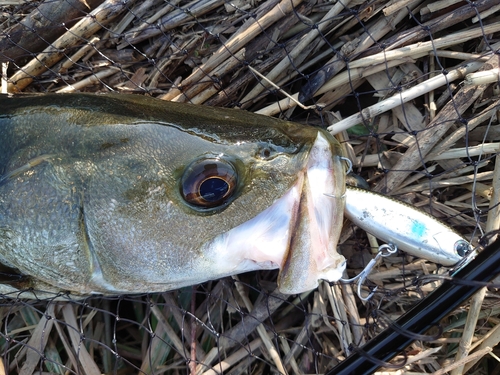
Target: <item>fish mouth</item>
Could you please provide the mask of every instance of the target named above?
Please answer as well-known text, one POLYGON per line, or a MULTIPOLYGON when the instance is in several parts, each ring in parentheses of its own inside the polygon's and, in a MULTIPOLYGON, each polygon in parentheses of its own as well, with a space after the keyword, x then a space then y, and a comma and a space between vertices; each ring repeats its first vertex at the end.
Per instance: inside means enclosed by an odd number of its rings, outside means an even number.
POLYGON ((345 174, 340 157, 332 154, 332 146, 323 133, 319 132, 315 142, 311 149, 305 170, 301 179, 296 184, 302 185, 300 203, 296 214, 291 222, 290 241, 287 253, 283 260, 278 279, 278 285, 280 292, 290 294, 300 293, 316 288, 319 280, 336 281, 340 279, 345 268, 345 258, 337 252, 336 248, 342 226, 345 201, 345 174))
POLYGON ((342 225, 345 202, 345 170, 340 157, 333 152, 333 141, 328 140, 328 136, 319 130, 316 139, 310 150, 305 167, 299 174, 295 184, 280 198, 264 211, 248 221, 215 238, 209 246, 221 270, 229 275, 253 270, 279 268, 278 284, 279 292, 287 294, 296 294, 315 289, 319 280, 338 281, 342 276, 345 266, 345 259, 336 249, 342 225))

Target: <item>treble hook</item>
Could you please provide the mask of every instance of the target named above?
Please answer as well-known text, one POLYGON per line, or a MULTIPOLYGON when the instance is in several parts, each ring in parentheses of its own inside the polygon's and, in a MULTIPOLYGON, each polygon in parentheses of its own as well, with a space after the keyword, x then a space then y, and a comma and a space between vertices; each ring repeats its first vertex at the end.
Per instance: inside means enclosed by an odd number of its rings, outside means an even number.
POLYGON ((375 267, 381 257, 386 257, 395 254, 397 251, 397 246, 394 244, 384 244, 379 246, 377 255, 372 259, 370 261, 362 271, 356 276, 352 278, 348 279, 340 279, 338 280, 344 283, 350 283, 357 282, 357 293, 359 298, 363 301, 367 301, 374 295, 378 288, 379 287, 374 288, 367 297, 362 297, 361 292, 361 287, 374 267, 375 267))
POLYGON ((341 156, 339 158, 345 162, 347 163, 348 167, 346 174, 348 174, 353 171, 353 165, 352 161, 349 158, 341 156))

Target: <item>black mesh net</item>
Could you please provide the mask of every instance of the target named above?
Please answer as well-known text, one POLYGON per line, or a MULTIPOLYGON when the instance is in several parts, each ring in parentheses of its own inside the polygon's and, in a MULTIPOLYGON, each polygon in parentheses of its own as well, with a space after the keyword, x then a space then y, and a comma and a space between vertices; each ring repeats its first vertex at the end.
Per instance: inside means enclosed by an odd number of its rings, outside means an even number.
MULTIPOLYGON (((458 1, 408 1, 192 0, 48 0, 42 1, 0 0, 0 54, 3 93, 64 93, 81 92, 147 95, 166 100, 212 106, 231 107, 326 128, 336 135, 353 164, 353 171, 367 181, 372 190, 395 196, 443 220, 475 245, 484 233, 498 229, 499 175, 494 163, 498 150, 500 7, 498 0, 458 1)), ((378 287, 370 301, 360 301, 353 285, 322 283, 317 290, 291 297, 276 292, 276 271, 254 272, 165 293, 136 296, 98 297, 76 300, 64 295, 41 301, 23 298, 22 292, 1 299, 0 372, 18 374, 217 374, 270 373, 323 374, 334 366, 439 285, 439 281, 413 283, 418 276, 444 274, 448 269, 401 252, 381 260, 362 285, 363 296, 378 287)), ((495 337, 500 313, 494 288, 490 288, 482 302, 467 303, 442 322, 440 335, 430 342, 415 341, 406 351, 407 371, 430 373, 458 364, 453 373, 496 373, 499 364, 485 353, 499 341, 495 337), (463 328, 468 314, 478 316, 463 328)), ((346 221, 338 250, 348 259, 348 276, 358 275, 377 251, 378 242, 346 221)))

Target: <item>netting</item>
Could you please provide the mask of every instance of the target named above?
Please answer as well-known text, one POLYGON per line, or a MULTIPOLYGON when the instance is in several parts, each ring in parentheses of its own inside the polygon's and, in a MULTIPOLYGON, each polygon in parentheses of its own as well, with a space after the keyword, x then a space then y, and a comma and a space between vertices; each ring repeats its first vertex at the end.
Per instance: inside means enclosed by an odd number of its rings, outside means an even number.
MULTIPOLYGON (((483 233, 498 229, 499 176, 495 161, 498 150, 500 7, 498 0, 458 1, 333 1, 269 0, 265 1, 217 0, 174 1, 158 0, 56 0, 34 1, 0 1, 0 56, 3 93, 91 92, 148 95, 165 100, 230 107, 323 127, 337 136, 352 162, 354 172, 364 178, 373 190, 393 195, 449 223, 475 245, 483 233)), ((352 285, 322 283, 318 289, 298 296, 281 295, 276 290, 276 271, 256 272, 163 293, 139 296, 95 297, 82 300, 26 300, 22 294, 5 296, 1 301, 0 350, 4 374, 160 374, 325 373, 421 299, 438 286, 440 282, 413 283, 418 276, 447 273, 445 267, 401 253, 383 259, 363 286, 363 294, 379 286, 369 302, 359 300, 352 285)), ((499 313, 497 289, 490 288, 483 299, 466 302, 442 323, 442 333, 431 342, 416 341, 406 351, 406 371, 443 373, 455 364, 455 373, 496 373, 499 364, 487 353, 496 346, 499 313)), ((377 241, 346 221, 338 250, 348 259, 348 276, 359 274, 379 247, 377 241)))

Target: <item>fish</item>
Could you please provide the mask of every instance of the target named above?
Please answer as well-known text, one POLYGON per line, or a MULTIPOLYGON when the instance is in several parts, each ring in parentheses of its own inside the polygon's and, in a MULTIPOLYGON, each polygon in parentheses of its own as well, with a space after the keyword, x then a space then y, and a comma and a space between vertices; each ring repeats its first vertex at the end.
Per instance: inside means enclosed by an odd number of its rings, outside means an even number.
POLYGON ((61 293, 77 298, 93 295, 111 295, 161 292, 254 270, 279 269, 277 284, 281 293, 296 294, 316 288, 319 280, 337 281, 345 270, 345 258, 336 251, 343 221, 346 167, 340 145, 332 135, 322 129, 258 115, 235 109, 214 108, 167 102, 145 96, 117 94, 82 94, 0 95, 0 293, 28 298, 48 298, 61 293))

